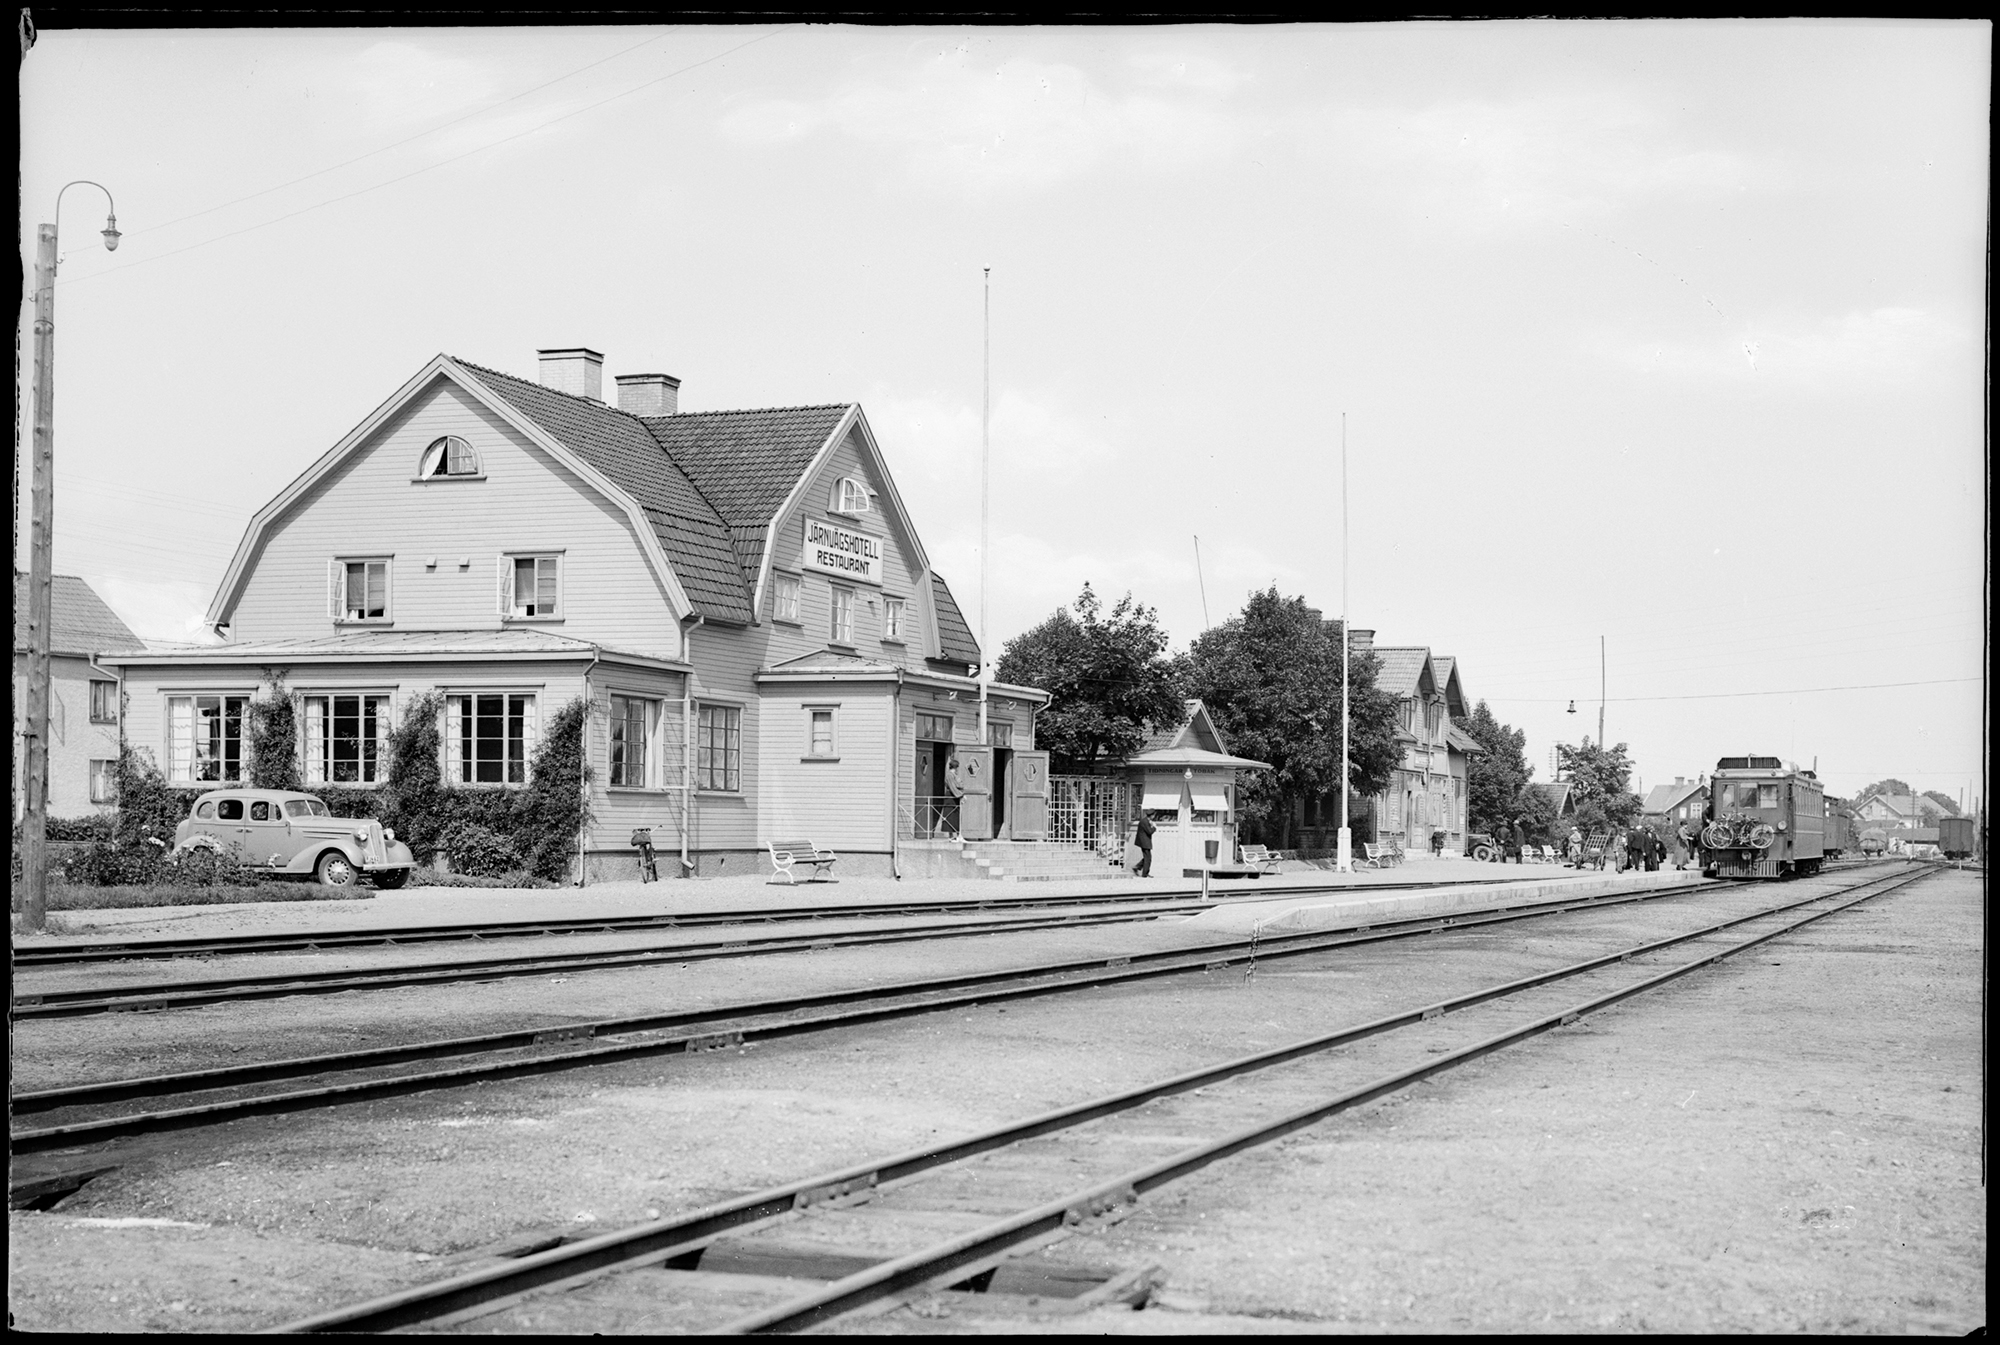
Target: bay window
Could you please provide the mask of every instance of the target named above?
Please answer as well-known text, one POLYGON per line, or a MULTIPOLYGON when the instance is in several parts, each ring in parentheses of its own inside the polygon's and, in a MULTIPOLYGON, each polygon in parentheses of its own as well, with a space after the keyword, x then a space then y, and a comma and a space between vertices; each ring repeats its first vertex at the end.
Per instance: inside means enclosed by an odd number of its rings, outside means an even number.
POLYGON ((387 741, 390 717, 389 696, 357 694, 353 695, 308 695, 302 698, 304 779, 308 785, 382 783, 388 758, 387 741))
POLYGON ((526 693, 475 693, 446 696, 446 780, 453 784, 524 784, 528 780, 528 763, 534 749, 537 730, 537 697, 526 693))
POLYGON ((168 779, 176 783, 208 782, 237 782, 243 779, 243 729, 247 695, 182 695, 168 697, 168 779))

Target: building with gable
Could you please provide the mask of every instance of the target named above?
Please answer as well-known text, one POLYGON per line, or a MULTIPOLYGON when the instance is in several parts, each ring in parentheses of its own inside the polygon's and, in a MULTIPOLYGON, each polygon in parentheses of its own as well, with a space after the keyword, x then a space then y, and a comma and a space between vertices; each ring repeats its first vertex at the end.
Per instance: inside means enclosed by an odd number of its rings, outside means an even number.
POLYGON ((1676 776, 1672 784, 1657 785, 1649 791, 1641 807, 1640 820, 1667 837, 1685 827, 1691 835, 1700 830, 1708 801, 1709 791, 1704 777, 1690 780, 1676 776))
POLYGON ((1269 764, 1233 755, 1201 699, 1187 699, 1180 723, 1154 730, 1139 751, 1127 758, 1123 766, 1138 803, 1157 827, 1153 841, 1160 872, 1170 877, 1187 868, 1236 862, 1238 804, 1236 771, 1269 769, 1269 764), (1207 858, 1206 843, 1216 843, 1216 859, 1207 858))
POLYGON ((1877 792, 1867 795, 1855 805, 1856 814, 1864 824, 1891 827, 1935 828, 1940 817, 1952 814, 1935 800, 1921 794, 1894 794, 1877 792))
POLYGON ((301 760, 307 783, 366 788, 383 783, 386 735, 418 697, 436 696, 442 773, 451 788, 506 790, 526 784, 542 725, 567 704, 584 701, 593 824, 581 847, 586 872, 632 877, 635 827, 704 875, 768 868, 767 842, 807 838, 842 855, 843 871, 893 871, 899 842, 916 838, 948 797, 955 826, 969 836, 1040 837, 1047 761, 1032 746, 1040 689, 991 685, 980 742, 980 651, 945 580, 934 571, 859 404, 682 413, 677 379, 653 373, 617 377, 617 405, 602 400, 603 356, 585 347, 541 350, 539 383, 440 354, 253 516, 207 613, 220 645, 107 658, 125 679, 128 739, 182 786, 247 778, 246 705, 279 689, 298 698, 301 760))
MULTIPOLYGON (((48 743, 48 816, 79 819, 106 810, 114 802, 121 713, 116 674, 96 665, 95 656, 140 650, 144 645, 81 577, 53 574, 51 592, 51 641, 48 743)), ((13 815, 16 822, 24 816, 27 754, 23 737, 27 707, 26 685, 30 636, 26 575, 14 572, 14 719, 13 815)))

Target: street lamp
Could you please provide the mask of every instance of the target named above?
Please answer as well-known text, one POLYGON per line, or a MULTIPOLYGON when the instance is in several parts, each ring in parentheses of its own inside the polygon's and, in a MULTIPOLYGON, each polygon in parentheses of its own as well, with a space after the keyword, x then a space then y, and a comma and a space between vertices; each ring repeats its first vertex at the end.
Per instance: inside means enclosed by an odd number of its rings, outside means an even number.
POLYGON ((53 465, 53 289, 57 267, 58 230, 62 197, 71 185, 95 186, 107 196, 107 223, 102 235, 107 250, 115 251, 120 239, 111 192, 95 181, 79 180, 68 183, 58 192, 54 222, 38 225, 34 336, 35 385, 29 590, 29 663, 27 675, 27 710, 23 733, 25 751, 24 812, 21 848, 25 927, 36 932, 46 925, 47 852, 46 843, 52 587, 53 465))

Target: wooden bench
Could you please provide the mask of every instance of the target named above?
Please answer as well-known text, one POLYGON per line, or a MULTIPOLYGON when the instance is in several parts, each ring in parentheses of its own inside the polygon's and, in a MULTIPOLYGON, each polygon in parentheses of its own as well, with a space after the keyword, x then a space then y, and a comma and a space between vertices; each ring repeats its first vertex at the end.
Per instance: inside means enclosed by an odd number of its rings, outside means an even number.
POLYGON ((1244 864, 1255 868, 1260 875, 1276 864, 1278 857, 1271 852, 1269 848, 1263 845, 1244 844, 1239 847, 1241 859, 1244 864))
POLYGON ((782 876, 789 885, 798 881, 793 870, 798 865, 808 865, 813 871, 807 882, 838 882, 826 872, 838 859, 833 851, 821 849, 808 840, 770 841, 769 846, 774 872, 773 884, 782 876))
POLYGON ((1387 861, 1383 847, 1380 843, 1358 842, 1352 844, 1353 863, 1355 868, 1380 869, 1387 861))

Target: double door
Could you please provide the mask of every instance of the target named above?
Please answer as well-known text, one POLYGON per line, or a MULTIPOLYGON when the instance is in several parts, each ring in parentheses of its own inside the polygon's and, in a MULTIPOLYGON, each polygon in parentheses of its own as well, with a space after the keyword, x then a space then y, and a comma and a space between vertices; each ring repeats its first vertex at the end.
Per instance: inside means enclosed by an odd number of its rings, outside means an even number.
POLYGON ((1048 752, 986 746, 954 745, 946 765, 946 783, 958 797, 961 836, 968 840, 1044 840, 1047 836, 1048 752))

